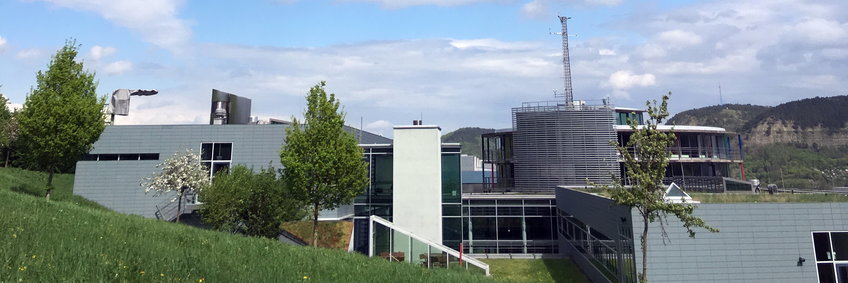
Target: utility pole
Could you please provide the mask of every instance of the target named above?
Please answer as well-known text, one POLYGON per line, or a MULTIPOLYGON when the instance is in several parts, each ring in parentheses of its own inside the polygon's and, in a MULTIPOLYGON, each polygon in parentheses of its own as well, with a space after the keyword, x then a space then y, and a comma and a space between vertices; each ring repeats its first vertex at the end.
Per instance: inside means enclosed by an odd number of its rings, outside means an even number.
POLYGON ((783 189, 786 189, 786 187, 784 179, 782 167, 780 169, 781 178, 782 186, 783 189))

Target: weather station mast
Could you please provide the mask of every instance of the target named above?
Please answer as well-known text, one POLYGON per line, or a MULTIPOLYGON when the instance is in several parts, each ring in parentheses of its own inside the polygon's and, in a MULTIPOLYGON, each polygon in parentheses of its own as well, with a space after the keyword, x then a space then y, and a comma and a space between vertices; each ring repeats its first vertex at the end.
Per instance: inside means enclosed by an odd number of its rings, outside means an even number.
POLYGON ((563 54, 562 58, 563 64, 563 70, 564 88, 562 93, 553 93, 557 97, 564 97, 566 107, 571 108, 573 105, 573 95, 570 64, 568 42, 567 21, 572 17, 558 16, 561 23, 561 32, 551 32, 551 34, 557 35, 561 35, 562 39, 562 46, 563 54))

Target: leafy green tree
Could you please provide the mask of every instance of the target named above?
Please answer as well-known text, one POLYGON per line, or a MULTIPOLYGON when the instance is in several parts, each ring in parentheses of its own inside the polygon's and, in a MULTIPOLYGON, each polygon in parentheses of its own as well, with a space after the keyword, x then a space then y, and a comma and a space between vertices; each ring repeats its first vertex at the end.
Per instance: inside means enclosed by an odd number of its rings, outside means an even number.
POLYGON ((273 238, 279 235, 279 225, 283 222, 303 219, 305 215, 302 203, 296 200, 280 178, 274 168, 265 168, 256 173, 241 164, 231 169, 229 173, 220 171, 215 177, 210 187, 205 190, 201 196, 204 204, 202 209, 203 221, 212 225, 217 229, 232 232, 241 232, 247 235, 273 238))
POLYGON ((12 145, 15 141, 17 137, 17 121, 12 111, 6 107, 9 101, 1 92, 0 94, 0 148, 1 152, 4 156, 4 167, 8 167, 9 157, 11 151, 12 145))
POLYGON ((174 196, 171 202, 177 201, 177 213, 176 222, 178 222, 182 213, 182 206, 184 197, 189 193, 194 193, 199 194, 210 185, 209 168, 202 165, 200 155, 190 149, 185 151, 176 153, 157 166, 160 170, 149 177, 143 179, 140 185, 145 189, 145 193, 154 192, 154 196, 157 196, 168 193, 173 193, 174 196))
POLYGON ((662 97, 662 103, 658 106, 656 100, 646 102, 649 118, 644 125, 638 125, 637 121, 629 119, 628 123, 633 132, 627 144, 623 146, 613 142, 618 152, 624 160, 626 172, 632 186, 628 188, 623 186, 621 180, 615 180, 609 189, 611 197, 617 204, 630 207, 637 210, 642 217, 643 227, 640 239, 642 251, 642 271, 639 275, 640 282, 647 282, 647 258, 648 250, 647 239, 650 223, 657 221, 662 224, 667 214, 673 214, 681 221, 691 237, 695 236, 694 227, 701 227, 715 233, 719 230, 709 226, 700 218, 692 215, 695 207, 691 204, 671 203, 665 202, 663 197, 665 187, 662 183, 671 153, 666 149, 674 144, 675 136, 673 132, 660 131, 657 126, 668 116, 667 103, 670 93, 662 97))
POLYGON ((71 170, 78 159, 89 150, 105 128, 103 109, 105 98, 97 96, 94 74, 85 71, 82 63, 74 60, 80 47, 73 41, 68 41, 53 57, 46 72, 38 71, 37 76, 37 85, 27 97, 22 109, 17 117, 19 125, 20 135, 16 144, 16 152, 26 167, 48 172, 46 197, 48 201, 52 190, 52 181, 54 173, 71 170))
POLYGON ((323 81, 310 89, 307 99, 307 108, 304 114, 304 124, 294 117, 291 126, 286 129, 286 141, 281 151, 280 158, 284 167, 283 172, 284 180, 293 191, 295 196, 310 206, 313 223, 313 246, 317 246, 318 233, 317 222, 319 212, 323 209, 332 209, 352 202, 353 198, 362 193, 367 185, 367 166, 362 157, 363 153, 354 136, 343 130, 344 114, 339 108, 340 103, 333 94, 327 94, 323 87, 327 84, 323 81))

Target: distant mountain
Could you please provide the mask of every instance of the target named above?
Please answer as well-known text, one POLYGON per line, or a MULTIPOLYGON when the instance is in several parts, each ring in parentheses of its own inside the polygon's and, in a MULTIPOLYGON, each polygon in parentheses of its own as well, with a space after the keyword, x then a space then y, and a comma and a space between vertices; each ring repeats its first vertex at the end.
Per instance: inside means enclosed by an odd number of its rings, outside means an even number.
POLYGON ((665 123, 669 125, 692 125, 721 127, 734 132, 739 132, 745 124, 772 107, 747 104, 726 104, 693 109, 681 112, 677 114, 665 123))
POLYGON ((753 145, 761 145, 779 143, 797 144, 812 147, 836 147, 848 145, 848 129, 845 124, 848 120, 848 96, 836 96, 832 97, 818 97, 789 102, 773 107, 747 122, 742 128, 747 142, 753 145))
POLYGON ((666 124, 716 126, 740 133, 744 137, 746 175, 749 179, 758 178, 764 183, 773 183, 792 188, 828 188, 836 186, 848 186, 848 100, 848 96, 836 96, 832 97, 817 97, 784 103, 774 107, 747 105, 735 105, 713 106, 685 111, 668 120, 666 124))
POLYGON ((476 156, 480 159, 482 157, 481 140, 481 134, 491 133, 495 131, 495 129, 491 129, 474 127, 465 127, 446 134, 442 136, 442 142, 448 142, 461 143, 462 148, 461 153, 476 156))

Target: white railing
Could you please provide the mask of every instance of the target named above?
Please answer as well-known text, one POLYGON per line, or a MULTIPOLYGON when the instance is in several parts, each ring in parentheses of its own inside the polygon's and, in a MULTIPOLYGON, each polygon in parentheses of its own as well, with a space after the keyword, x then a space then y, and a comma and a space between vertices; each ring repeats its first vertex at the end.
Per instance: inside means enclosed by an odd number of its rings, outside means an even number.
MULTIPOLYGON (((486 276, 490 276, 490 270, 489 265, 475 258, 470 257, 466 255, 462 256, 460 252, 438 243, 425 239, 407 231, 397 226, 391 222, 378 216, 371 215, 369 219, 369 257, 375 257, 376 241, 376 227, 375 223, 384 226, 392 231, 402 234, 407 237, 408 240, 406 244, 410 253, 413 251, 413 239, 423 244, 427 245, 427 253, 420 256, 422 260, 421 265, 430 268, 439 267, 443 263, 445 269, 450 268, 451 262, 451 256, 455 259, 460 259, 460 267, 467 269, 472 265, 483 270, 486 276), (437 257, 441 257, 442 253, 447 254, 447 260, 438 260, 437 257), (439 253, 433 253, 434 250, 439 253)), ((406 257, 403 252, 394 253, 392 239, 396 237, 395 233, 390 233, 389 238, 390 241, 388 254, 382 256, 390 260, 397 261, 413 262, 413 257, 406 257)))

